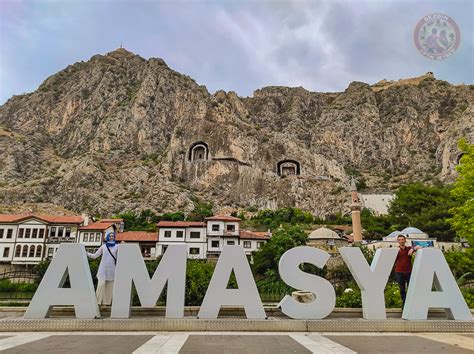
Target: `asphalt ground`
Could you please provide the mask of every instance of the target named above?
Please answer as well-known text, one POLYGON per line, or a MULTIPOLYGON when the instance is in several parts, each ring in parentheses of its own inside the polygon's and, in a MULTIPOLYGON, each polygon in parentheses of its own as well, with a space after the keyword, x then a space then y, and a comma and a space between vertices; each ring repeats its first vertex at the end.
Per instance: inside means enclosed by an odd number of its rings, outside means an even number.
POLYGON ((75 332, 65 333, 52 332, 48 333, 32 332, 30 333, 0 333, 0 352, 5 353, 162 353, 271 353, 329 353, 333 354, 344 353, 447 353, 451 354, 474 353, 474 333, 414 333, 311 333, 227 332, 131 332, 118 333, 106 332, 75 332))

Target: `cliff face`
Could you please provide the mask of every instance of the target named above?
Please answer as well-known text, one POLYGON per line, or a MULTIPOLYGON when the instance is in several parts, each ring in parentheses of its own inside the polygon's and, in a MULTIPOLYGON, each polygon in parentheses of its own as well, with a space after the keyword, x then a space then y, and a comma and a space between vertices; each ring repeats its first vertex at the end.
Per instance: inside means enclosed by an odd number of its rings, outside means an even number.
POLYGON ((268 87, 256 91, 252 97, 244 98, 221 91, 212 94, 189 77, 173 71, 160 59, 146 60, 123 49, 119 49, 104 56, 96 55, 87 62, 77 63, 50 77, 33 93, 13 97, 0 108, 0 203, 51 202, 74 210, 108 214, 124 210, 149 208, 159 211, 191 209, 193 195, 214 202, 218 208, 272 207, 290 205, 301 207, 320 215, 347 208, 347 187, 350 174, 365 180, 369 191, 380 192, 388 191, 407 181, 440 179, 451 182, 455 175, 454 167, 458 157, 457 140, 462 137, 474 142, 473 86, 455 86, 428 75, 413 79, 394 82, 382 81, 374 86, 354 81, 342 93, 324 93, 310 92, 302 88, 268 87), (296 176, 279 177, 278 171, 301 172, 296 176), (289 164, 277 164, 285 160, 291 160, 289 164))

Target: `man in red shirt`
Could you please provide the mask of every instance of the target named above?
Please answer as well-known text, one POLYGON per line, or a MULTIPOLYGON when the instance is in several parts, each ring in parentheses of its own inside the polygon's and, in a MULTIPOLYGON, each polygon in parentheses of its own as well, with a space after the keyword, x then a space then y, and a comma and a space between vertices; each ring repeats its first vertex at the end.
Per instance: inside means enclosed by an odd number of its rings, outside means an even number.
POLYGON ((406 237, 403 235, 398 235, 397 239, 399 246, 399 251, 397 257, 395 261, 395 274, 396 280, 400 288, 400 292, 403 304, 405 304, 406 294, 406 290, 408 287, 411 274, 412 268, 411 260, 412 256, 418 247, 413 248, 405 245, 406 243, 406 237))

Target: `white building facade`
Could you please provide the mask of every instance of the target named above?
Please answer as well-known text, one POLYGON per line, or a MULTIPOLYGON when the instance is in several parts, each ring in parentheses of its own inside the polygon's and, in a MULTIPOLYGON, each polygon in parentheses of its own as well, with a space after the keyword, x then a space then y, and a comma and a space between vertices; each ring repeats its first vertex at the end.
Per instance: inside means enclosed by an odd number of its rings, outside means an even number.
POLYGON ((83 218, 78 216, 58 216, 25 214, 17 215, 0 215, 0 262, 5 263, 5 262, 17 265, 23 265, 36 264, 47 258, 49 248, 59 247, 59 243, 68 242, 76 242, 77 229, 83 222, 83 218))
POLYGON ((242 245, 245 251, 246 255, 251 256, 252 251, 256 251, 264 245, 270 238, 269 232, 258 232, 244 231, 240 230, 240 219, 235 217, 223 215, 218 215, 204 219, 206 222, 160 221, 157 225, 158 233, 157 252, 157 256, 162 256, 170 244, 185 244, 187 247, 188 258, 195 259, 209 259, 218 258, 222 250, 225 245, 242 245))
POLYGON ((195 259, 206 259, 207 255, 206 238, 206 224, 203 222, 189 222, 177 221, 175 222, 161 221, 157 224, 158 234, 158 240, 156 250, 156 254, 159 256, 163 255, 169 245, 176 244, 185 244, 187 247, 187 252, 188 258, 195 259))

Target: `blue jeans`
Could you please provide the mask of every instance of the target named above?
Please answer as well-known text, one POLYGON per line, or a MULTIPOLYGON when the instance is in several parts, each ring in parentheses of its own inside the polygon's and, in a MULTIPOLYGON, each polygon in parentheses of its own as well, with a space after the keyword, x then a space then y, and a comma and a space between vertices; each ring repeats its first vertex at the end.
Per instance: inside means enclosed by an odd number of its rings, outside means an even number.
POLYGON ((409 285, 410 275, 411 277, 411 272, 409 273, 395 272, 395 277, 400 289, 400 293, 402 300, 404 306, 405 302, 406 296, 406 291, 409 285))

